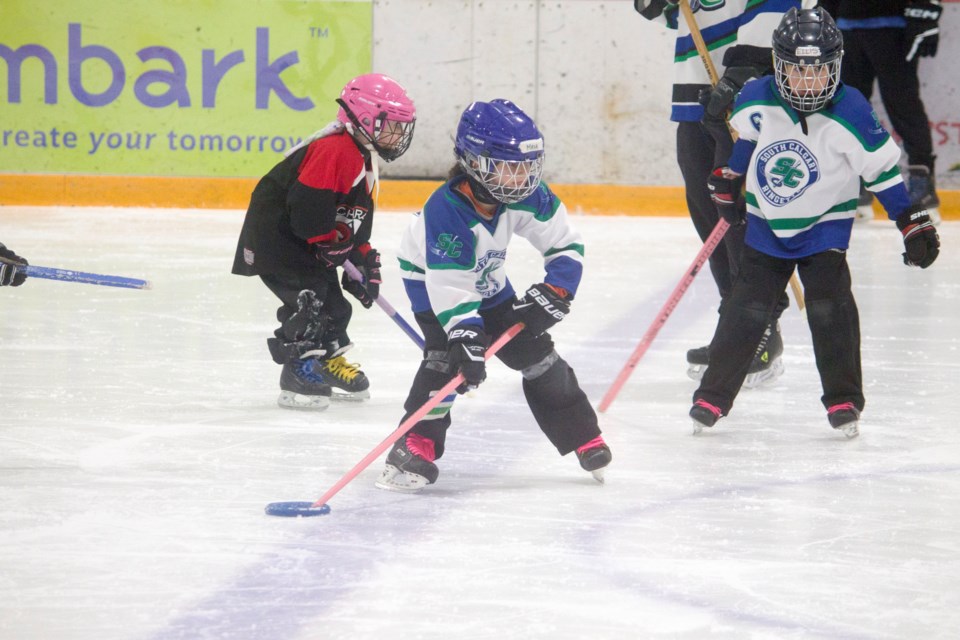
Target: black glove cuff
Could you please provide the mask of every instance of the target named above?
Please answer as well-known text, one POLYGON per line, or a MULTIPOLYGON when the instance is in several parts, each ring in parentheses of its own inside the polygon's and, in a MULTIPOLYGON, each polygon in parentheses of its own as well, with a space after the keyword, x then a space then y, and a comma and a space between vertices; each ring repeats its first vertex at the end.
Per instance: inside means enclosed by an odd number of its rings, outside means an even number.
POLYGON ((906 211, 896 218, 896 225, 901 232, 911 226, 930 222, 929 214, 926 207, 920 204, 916 204, 910 206, 906 211))

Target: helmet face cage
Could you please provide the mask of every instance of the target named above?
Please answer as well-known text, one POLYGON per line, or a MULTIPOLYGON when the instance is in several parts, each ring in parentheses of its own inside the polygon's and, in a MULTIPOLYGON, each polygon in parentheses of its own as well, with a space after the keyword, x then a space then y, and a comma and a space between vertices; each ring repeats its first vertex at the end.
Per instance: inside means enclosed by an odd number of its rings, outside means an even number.
POLYGON ((840 82, 841 58, 822 64, 807 64, 787 62, 774 53, 774 62, 776 82, 781 95, 795 110, 802 112, 814 112, 825 107, 835 94, 840 82))
POLYGON ((495 200, 505 204, 511 204, 522 201, 533 193, 541 182, 543 163, 543 154, 529 160, 504 160, 482 155, 478 156, 467 151, 458 157, 460 164, 469 175, 483 186, 495 200))
POLYGON ((340 122, 352 124, 356 132, 375 149, 380 157, 389 162, 401 156, 411 145, 415 123, 415 107, 403 87, 390 78, 381 74, 366 74, 353 79, 344 88, 337 102, 341 107, 337 117, 340 122))
POLYGON ((792 8, 785 14, 773 36, 773 55, 776 84, 781 95, 792 107, 801 112, 814 112, 827 106, 839 87, 843 45, 842 34, 828 13, 819 7, 811 10, 799 10, 792 8))
POLYGON ((493 199, 504 204, 512 204, 523 200, 531 195, 539 187, 542 176, 544 153, 543 138, 532 119, 509 100, 495 100, 490 102, 475 102, 464 111, 457 132, 455 150, 458 162, 470 178, 486 190, 493 199))

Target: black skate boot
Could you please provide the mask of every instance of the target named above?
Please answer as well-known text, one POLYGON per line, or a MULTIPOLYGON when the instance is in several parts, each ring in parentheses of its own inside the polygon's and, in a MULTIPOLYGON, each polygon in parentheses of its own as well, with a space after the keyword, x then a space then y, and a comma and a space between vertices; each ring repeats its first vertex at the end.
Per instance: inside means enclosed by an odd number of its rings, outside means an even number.
POLYGON ((308 357, 285 363, 282 370, 280 381, 281 394, 278 398, 279 406, 287 408, 323 411, 329 406, 332 390, 319 373, 321 365, 315 357, 308 357))
POLYGON ((428 484, 434 484, 439 474, 439 469, 434 463, 434 441, 418 434, 408 433, 395 443, 387 455, 385 468, 380 477, 374 484, 379 488, 394 491, 412 493, 417 492, 428 484))
POLYGON ((328 343, 323 345, 328 354, 320 360, 321 368, 320 372, 325 382, 333 388, 333 398, 337 400, 360 401, 370 398, 369 381, 365 374, 359 369, 360 365, 347 362, 343 354, 353 347, 352 342, 342 347, 335 343, 328 343))
POLYGON ((703 400, 696 400, 689 412, 689 416, 693 419, 693 434, 695 435, 700 433, 704 427, 713 427, 722 416, 722 410, 719 408, 703 400))
POLYGON ((855 217, 855 222, 865 222, 874 219, 873 202, 873 194, 861 183, 860 191, 858 199, 855 217))
POLYGON ((941 217, 939 209, 940 202, 935 189, 935 178, 929 167, 924 165, 910 165, 908 168, 909 174, 908 191, 912 205, 920 205, 926 208, 933 225, 940 225, 941 217))
POLYGON ((832 428, 839 430, 848 438, 853 438, 859 435, 858 421, 860 414, 859 410, 850 402, 834 405, 828 408, 828 420, 832 428))
POLYGON ((709 363, 709 345, 688 350, 686 356, 688 364, 687 374, 692 380, 697 381, 701 380, 709 363))
POLYGON ((612 454, 609 448, 603 440, 602 436, 598 436, 580 447, 575 451, 581 467, 592 474, 595 480, 604 484, 604 470, 609 465, 612 460, 612 454))
POLYGON ((784 373, 784 365, 782 360, 783 346, 779 323, 774 323, 766 328, 743 385, 747 389, 754 388, 764 383, 774 380, 784 373))

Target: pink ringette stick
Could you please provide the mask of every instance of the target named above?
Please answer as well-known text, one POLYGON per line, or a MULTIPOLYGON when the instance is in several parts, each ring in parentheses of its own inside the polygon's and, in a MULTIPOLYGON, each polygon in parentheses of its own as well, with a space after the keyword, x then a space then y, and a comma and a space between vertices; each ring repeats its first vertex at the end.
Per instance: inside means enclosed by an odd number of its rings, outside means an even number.
MULTIPOLYGON (((463 375, 458 374, 444 386, 420 408, 410 416, 393 432, 388 436, 315 502, 311 503, 284 502, 267 505, 267 513, 271 515, 286 516, 312 516, 326 514, 330 509, 325 503, 335 495, 409 430, 421 419, 464 381, 463 375)), ((486 351, 485 360, 489 360, 495 354, 524 328, 524 323, 517 323, 498 337, 486 351)))
MULTIPOLYGON (((421 407, 404 421, 397 429, 388 436, 311 506, 316 507, 323 505, 394 443, 464 381, 462 374, 458 374, 443 387, 421 407)), ((517 323, 504 332, 486 351, 485 360, 489 360, 495 354, 524 328, 524 323, 517 323)))
POLYGON ((605 412, 609 407, 660 330, 665 323, 696 276, 700 271, 729 228, 729 224, 721 218, 705 242, 691 265, 649 328, 598 406, 599 413, 605 412))

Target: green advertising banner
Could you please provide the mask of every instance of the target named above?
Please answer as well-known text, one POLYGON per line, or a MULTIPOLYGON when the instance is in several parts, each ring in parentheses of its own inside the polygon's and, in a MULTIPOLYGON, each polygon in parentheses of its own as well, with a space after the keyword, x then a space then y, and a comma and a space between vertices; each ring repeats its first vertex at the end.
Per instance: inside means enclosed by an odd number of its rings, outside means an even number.
POLYGON ((45 0, 4 0, 0 5, 0 173, 66 173, 144 176, 259 177, 277 162, 282 151, 332 120, 338 108, 334 101, 348 79, 372 69, 372 0, 45 0))

